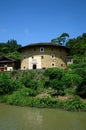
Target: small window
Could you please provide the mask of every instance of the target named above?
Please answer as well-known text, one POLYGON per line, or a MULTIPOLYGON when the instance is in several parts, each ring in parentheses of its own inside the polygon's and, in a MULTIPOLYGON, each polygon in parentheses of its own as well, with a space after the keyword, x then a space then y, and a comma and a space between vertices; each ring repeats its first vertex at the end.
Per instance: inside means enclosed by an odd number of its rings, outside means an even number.
POLYGON ((25 69, 27 67, 24 66, 23 68, 25 69))
POLYGON ((51 54, 51 58, 54 59, 55 59, 55 55, 53 54, 51 54))
POLYGON ((61 64, 61 67, 63 67, 63 64, 61 64))
POLYGON ((40 49, 40 52, 44 52, 44 48, 42 46, 40 49))
POLYGON ((55 67, 55 64, 53 63, 52 62, 51 67, 55 67))
POLYGON ((44 56, 41 56, 41 59, 44 59, 44 56))
POLYGON ((44 66, 42 69, 46 69, 44 66))
POLYGON ((33 59, 34 59, 33 55, 32 58, 33 59))

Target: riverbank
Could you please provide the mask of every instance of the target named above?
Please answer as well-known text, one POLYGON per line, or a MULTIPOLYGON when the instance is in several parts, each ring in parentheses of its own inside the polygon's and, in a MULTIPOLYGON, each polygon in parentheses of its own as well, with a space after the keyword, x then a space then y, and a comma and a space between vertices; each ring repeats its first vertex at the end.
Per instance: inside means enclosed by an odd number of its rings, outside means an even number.
POLYGON ((42 96, 37 95, 39 96, 30 96, 26 95, 26 96, 21 93, 20 90, 13 93, 13 94, 2 96, 0 96, 0 102, 3 103, 10 104, 10 105, 25 106, 31 107, 44 108, 55 108, 64 109, 68 111, 86 111, 86 102, 85 102, 80 99, 81 98, 77 96, 69 98, 63 97, 62 96, 57 98, 58 97, 50 97, 47 95, 48 96, 44 96, 46 95, 45 93, 43 97, 43 93, 42 96))
POLYGON ((33 71, 33 70, 20 71, 4 72, 0 72, 0 102, 1 102, 13 105, 26 106, 34 107, 47 108, 58 108, 67 110, 72 111, 86 111, 86 102, 84 102, 84 100, 86 97, 86 90, 85 79, 86 72, 83 72, 83 75, 78 74, 78 72, 82 72, 78 70, 77 71, 73 70, 69 71, 56 68, 47 68, 49 69, 41 70, 37 70, 33 71))

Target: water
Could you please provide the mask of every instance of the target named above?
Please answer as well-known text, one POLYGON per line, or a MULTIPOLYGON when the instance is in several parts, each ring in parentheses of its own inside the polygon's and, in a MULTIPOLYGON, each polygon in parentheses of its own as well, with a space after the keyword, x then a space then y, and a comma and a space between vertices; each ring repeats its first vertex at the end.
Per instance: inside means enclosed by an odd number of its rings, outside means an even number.
POLYGON ((70 112, 62 110, 56 109, 44 109, 24 107, 10 106, 11 105, 0 104, 0 130, 86 130, 86 112, 70 112))

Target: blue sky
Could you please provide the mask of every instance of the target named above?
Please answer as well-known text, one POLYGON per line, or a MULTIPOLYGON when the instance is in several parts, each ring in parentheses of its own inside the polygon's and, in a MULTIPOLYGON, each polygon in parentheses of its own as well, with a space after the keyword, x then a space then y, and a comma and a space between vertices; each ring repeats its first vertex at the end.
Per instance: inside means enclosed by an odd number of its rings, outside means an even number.
POLYGON ((51 40, 52 39, 57 37, 63 33, 64 32, 68 33, 70 36, 70 38, 73 38, 78 36, 85 32, 86 32, 86 0, 0 0, 0 42, 7 42, 8 40, 13 39, 17 40, 17 42, 23 46, 29 44, 29 43, 46 42, 50 42, 51 40))

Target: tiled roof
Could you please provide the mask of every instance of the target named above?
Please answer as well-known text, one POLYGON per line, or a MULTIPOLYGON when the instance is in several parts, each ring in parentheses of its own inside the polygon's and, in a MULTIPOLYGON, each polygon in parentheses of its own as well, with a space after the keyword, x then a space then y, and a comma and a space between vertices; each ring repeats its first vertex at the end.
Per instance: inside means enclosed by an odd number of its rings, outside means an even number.
POLYGON ((54 44, 50 42, 41 42, 39 43, 32 43, 27 45, 20 48, 19 50, 23 50, 21 49, 34 46, 52 46, 61 47, 67 49, 66 47, 59 44, 54 44))

